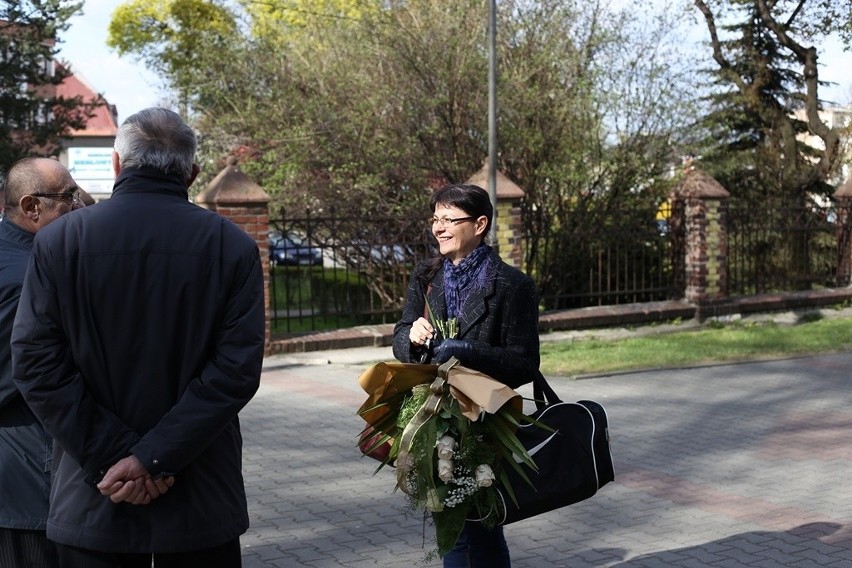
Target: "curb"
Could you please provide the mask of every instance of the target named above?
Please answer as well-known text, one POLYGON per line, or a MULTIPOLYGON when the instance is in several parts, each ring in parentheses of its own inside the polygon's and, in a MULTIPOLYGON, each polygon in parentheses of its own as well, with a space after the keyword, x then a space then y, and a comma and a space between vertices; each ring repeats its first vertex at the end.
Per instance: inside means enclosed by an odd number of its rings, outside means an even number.
MULTIPOLYGON (((708 320, 729 320, 762 313, 792 312, 807 312, 831 306, 839 306, 852 301, 852 288, 844 288, 727 298, 694 304, 681 300, 590 307, 542 313, 539 319, 539 327, 542 341, 554 341, 566 339, 563 334, 551 335, 556 332, 611 333, 612 328, 620 326, 646 325, 685 320, 692 320, 696 327, 708 320)), ((378 324, 327 331, 270 341, 266 351, 266 356, 371 347, 390 347, 395 324, 378 324)), ((685 329, 681 323, 677 330, 685 329)))

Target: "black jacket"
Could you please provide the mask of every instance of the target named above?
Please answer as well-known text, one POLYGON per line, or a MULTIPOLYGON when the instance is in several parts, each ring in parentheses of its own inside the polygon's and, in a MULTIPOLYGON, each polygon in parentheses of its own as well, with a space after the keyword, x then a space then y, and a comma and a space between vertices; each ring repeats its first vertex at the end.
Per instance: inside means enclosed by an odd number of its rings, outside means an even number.
POLYGON ((13 381, 10 338, 22 285, 33 242, 33 234, 25 231, 6 218, 0 221, 0 527, 17 529, 44 530, 47 521, 52 441, 23 399, 13 381))
MULTIPOLYGON (((487 285, 469 296, 459 317, 458 339, 470 341, 475 347, 477 360, 489 361, 488 369, 477 368, 476 362, 460 360, 461 364, 482 371, 513 388, 532 381, 538 369, 540 361, 539 346, 537 292, 533 280, 521 272, 502 261, 496 252, 492 250, 487 285)), ((435 260, 428 260, 418 265, 412 273, 401 320, 395 326, 393 340, 393 354, 400 362, 420 362, 423 351, 409 342, 409 331, 414 321, 424 316, 425 306, 424 298, 427 290, 429 305, 435 317, 445 321, 447 316, 443 282, 443 265, 429 278, 430 266, 435 260)), ((431 362, 433 354, 429 351, 426 362, 431 362)))
POLYGON ((117 178, 112 199, 66 214, 37 233, 12 337, 15 383, 57 443, 47 536, 62 544, 109 552, 175 552, 215 546, 236 538, 248 528, 248 517, 241 467, 241 437, 237 415, 258 389, 264 346, 264 291, 258 244, 227 219, 188 202, 186 188, 178 178, 147 170, 127 169, 117 178), (175 487, 145 507, 112 503, 93 486, 108 468, 132 452, 152 475, 176 474, 175 487))

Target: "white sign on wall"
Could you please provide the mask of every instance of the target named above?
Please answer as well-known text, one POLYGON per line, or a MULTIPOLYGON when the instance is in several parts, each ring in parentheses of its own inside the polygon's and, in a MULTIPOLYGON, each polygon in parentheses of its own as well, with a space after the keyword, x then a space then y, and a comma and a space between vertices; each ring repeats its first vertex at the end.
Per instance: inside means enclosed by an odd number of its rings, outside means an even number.
POLYGON ((68 155, 68 168, 72 176, 78 185, 90 193, 111 193, 114 180, 112 166, 112 147, 72 147, 67 149, 68 155))

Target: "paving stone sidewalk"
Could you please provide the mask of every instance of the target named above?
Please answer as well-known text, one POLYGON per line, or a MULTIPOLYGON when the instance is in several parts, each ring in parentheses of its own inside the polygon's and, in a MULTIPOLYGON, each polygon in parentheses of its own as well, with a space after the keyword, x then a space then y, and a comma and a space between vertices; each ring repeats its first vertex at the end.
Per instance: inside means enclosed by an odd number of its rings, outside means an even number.
MULTIPOLYGON (((610 420, 617 479, 585 502, 506 527, 514 568, 585 567, 811 567, 852 568, 852 390, 850 386, 851 353, 776 361, 623 374, 578 380, 550 378, 552 386, 565 400, 594 399, 606 406, 610 420)), ((272 358, 267 361, 259 393, 241 414, 244 436, 244 466, 252 526, 242 539, 244 567, 374 567, 441 566, 421 562, 433 534, 422 518, 405 511, 403 495, 392 492, 392 473, 384 470, 373 476, 376 462, 361 458, 354 443, 362 422, 354 413, 364 398, 356 379, 369 360, 390 359, 389 350, 313 353, 310 358, 272 358)))

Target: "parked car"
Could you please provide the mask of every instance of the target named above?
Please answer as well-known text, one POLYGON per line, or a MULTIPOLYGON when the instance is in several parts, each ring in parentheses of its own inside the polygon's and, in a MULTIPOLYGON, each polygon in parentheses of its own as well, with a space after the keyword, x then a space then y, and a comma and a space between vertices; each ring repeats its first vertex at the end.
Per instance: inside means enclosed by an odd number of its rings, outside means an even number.
POLYGON ((307 242, 295 235, 290 234, 284 235, 276 231, 270 231, 268 235, 268 246, 270 263, 277 266, 292 265, 322 265, 323 261, 322 251, 318 248, 312 246, 307 242))

